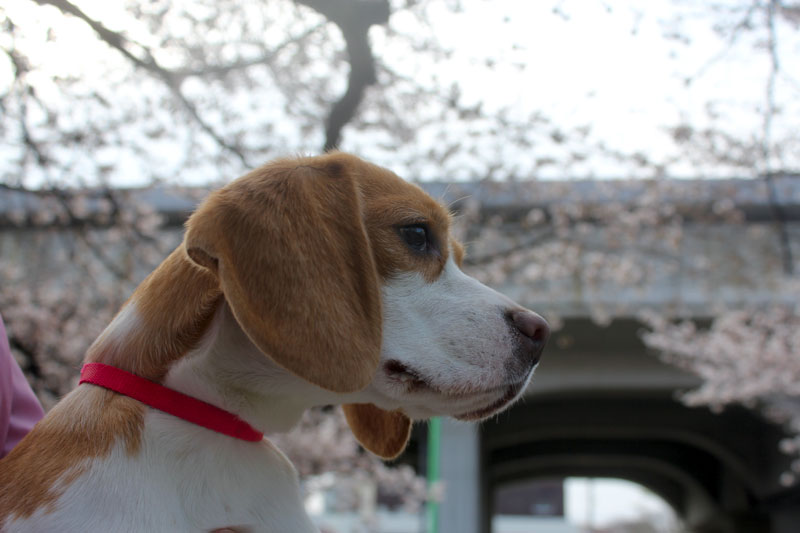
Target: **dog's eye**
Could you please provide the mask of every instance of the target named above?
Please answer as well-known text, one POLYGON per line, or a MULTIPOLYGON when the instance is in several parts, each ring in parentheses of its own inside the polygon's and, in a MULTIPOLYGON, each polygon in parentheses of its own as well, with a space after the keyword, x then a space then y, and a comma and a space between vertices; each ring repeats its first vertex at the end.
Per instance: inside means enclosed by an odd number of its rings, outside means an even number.
POLYGON ((399 228, 400 235, 410 248, 417 252, 425 252, 428 248, 428 239, 426 227, 422 225, 411 225, 399 228))

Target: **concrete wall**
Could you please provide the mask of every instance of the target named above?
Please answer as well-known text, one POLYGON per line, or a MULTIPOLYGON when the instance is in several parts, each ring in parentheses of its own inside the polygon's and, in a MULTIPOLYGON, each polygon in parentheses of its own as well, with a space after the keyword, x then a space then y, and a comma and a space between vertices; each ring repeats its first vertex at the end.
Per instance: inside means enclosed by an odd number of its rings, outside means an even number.
MULTIPOLYGON (((494 253, 502 260, 504 250, 523 249, 529 254, 507 268, 505 277, 496 284, 500 290, 537 311, 564 319, 563 327, 553 337, 525 401, 481 427, 444 423, 442 470, 450 495, 441 508, 441 532, 489 532, 491 489, 503 481, 528 476, 553 475, 618 476, 646 484, 670 502, 697 531, 787 533, 797 531, 800 492, 777 483, 779 472, 787 467, 787 459, 776 451, 781 430, 742 408, 733 408, 719 415, 681 405, 675 395, 699 383, 696 378, 659 362, 639 342, 637 315, 645 307, 704 319, 722 305, 735 307, 776 302, 796 303, 796 294, 784 289, 786 250, 782 240, 786 235, 796 264, 800 251, 800 179, 778 178, 780 222, 773 218, 777 207, 768 203, 764 181, 676 182, 657 186, 665 201, 673 201, 682 218, 680 239, 667 240, 662 227, 643 228, 629 241, 603 225, 584 224, 571 229, 568 238, 585 253, 569 276, 531 277, 531 265, 556 268, 563 257, 548 252, 553 236, 528 221, 531 211, 581 203, 592 205, 642 206, 640 199, 654 188, 640 183, 565 182, 522 183, 424 184, 428 190, 467 214, 473 207, 479 224, 467 233, 472 261, 467 267, 478 274, 487 266, 478 259, 494 253), (641 274, 636 282, 587 276, 594 250, 613 258, 617 253, 641 274), (741 222, 713 215, 720 200, 731 200, 744 216, 741 222), (591 319, 601 320, 608 327, 598 327, 591 319)), ((14 272, 1 283, 70 283, 76 274, 69 259, 76 249, 74 228, 13 226, 7 214, 36 203, 36 197, 0 192, 0 272, 14 272)), ((164 230, 164 253, 180 239, 180 222, 195 200, 171 192, 147 190, 139 199, 155 203, 171 225, 164 230)), ((148 274, 152 261, 140 261, 135 251, 111 243, 114 265, 131 270, 134 282, 148 274)), ((102 242, 104 229, 96 228, 94 237, 102 242)))

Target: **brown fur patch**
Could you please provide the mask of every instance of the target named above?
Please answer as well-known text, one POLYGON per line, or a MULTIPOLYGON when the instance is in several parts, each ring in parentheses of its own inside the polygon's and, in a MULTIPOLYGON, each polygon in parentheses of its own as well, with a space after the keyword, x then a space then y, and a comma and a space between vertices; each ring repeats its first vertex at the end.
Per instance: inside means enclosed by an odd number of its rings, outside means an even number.
POLYGON ((64 489, 85 471, 87 459, 107 456, 118 438, 125 443, 127 453, 132 456, 139 452, 141 444, 141 428, 143 424, 144 408, 139 402, 100 388, 84 386, 69 395, 52 409, 48 414, 0 463, 0 523, 11 517, 28 517, 41 508, 51 510, 64 489))
POLYGON ((463 268, 463 262, 465 254, 465 250, 463 245, 455 239, 451 239, 451 244, 453 248, 454 259, 459 268, 463 268))
POLYGON ((339 392, 351 392, 362 389, 371 381, 378 364, 381 339, 381 307, 378 277, 371 248, 362 217, 363 208, 352 170, 357 160, 342 155, 277 161, 252 172, 211 195, 188 221, 185 242, 190 257, 198 257, 214 274, 237 321, 253 343, 285 369, 322 388, 339 392))
POLYGON ((385 459, 392 459, 398 456, 405 448, 410 436, 411 422, 409 418, 400 411, 385 411, 371 404, 346 404, 343 408, 347 422, 357 440, 369 451, 385 459))
POLYGON ((384 280, 396 273, 418 271, 429 283, 438 278, 448 258, 450 247, 450 216, 446 209, 417 186, 403 180, 390 171, 362 161, 361 166, 355 169, 366 208, 364 216, 380 275, 384 280), (426 224, 436 252, 420 255, 410 250, 399 236, 398 230, 400 226, 420 223, 426 224))

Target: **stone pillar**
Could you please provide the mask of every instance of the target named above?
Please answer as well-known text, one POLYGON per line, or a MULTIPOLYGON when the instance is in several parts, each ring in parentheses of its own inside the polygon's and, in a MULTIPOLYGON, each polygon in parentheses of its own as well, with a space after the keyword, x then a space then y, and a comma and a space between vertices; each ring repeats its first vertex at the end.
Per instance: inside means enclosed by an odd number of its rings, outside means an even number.
POLYGON ((441 429, 440 475, 444 485, 444 498, 441 504, 439 514, 439 533, 480 533, 483 506, 481 504, 481 468, 479 428, 477 424, 461 422, 448 418, 443 418, 441 429))

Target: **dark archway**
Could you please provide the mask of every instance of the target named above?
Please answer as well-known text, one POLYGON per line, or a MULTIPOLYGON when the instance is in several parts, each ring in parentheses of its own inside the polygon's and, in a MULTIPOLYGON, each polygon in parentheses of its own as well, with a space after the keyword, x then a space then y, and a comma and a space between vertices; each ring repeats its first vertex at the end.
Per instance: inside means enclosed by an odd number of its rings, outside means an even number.
MULTIPOLYGON (((781 474, 791 468, 791 458, 780 452, 779 441, 785 436, 781 427, 764 419, 757 411, 734 405, 717 414, 705 407, 691 408, 680 402, 680 393, 699 385, 699 379, 660 361, 642 345, 638 333, 642 326, 634 320, 615 320, 610 326, 600 327, 585 319, 568 319, 563 329, 556 333, 524 399, 500 415, 473 430, 452 426, 447 456, 456 485, 450 485, 454 517, 469 502, 476 502, 479 520, 471 532, 490 533, 494 490, 503 484, 533 478, 561 478, 573 476, 622 478, 645 486, 670 504, 694 533, 795 533, 800 530, 800 486, 785 487, 780 484, 781 474), (471 456, 479 465, 472 474, 463 475, 471 456)), ((426 426, 418 424, 407 461, 423 465, 426 426)))
POLYGON ((625 394, 597 393, 535 395, 482 427, 481 440, 485 477, 486 501, 491 501, 490 494, 500 484, 532 477, 565 476, 613 477, 633 481, 648 488, 668 502, 694 532, 777 532, 774 499, 786 491, 778 484, 779 468, 789 466, 777 449, 782 435, 781 430, 745 408, 733 407, 718 415, 704 409, 686 407, 667 394, 648 391, 629 391, 625 394))

